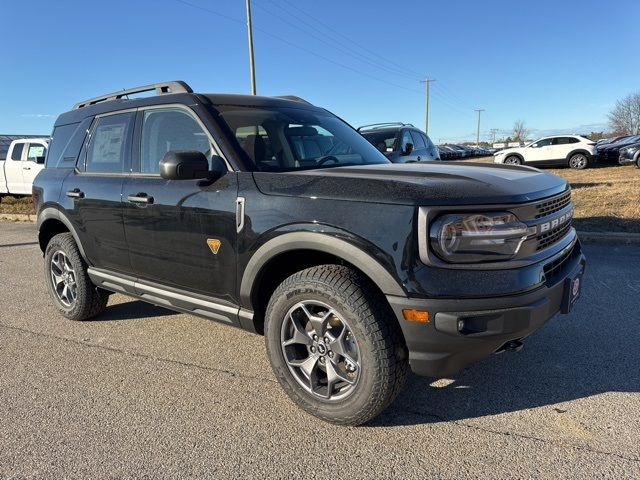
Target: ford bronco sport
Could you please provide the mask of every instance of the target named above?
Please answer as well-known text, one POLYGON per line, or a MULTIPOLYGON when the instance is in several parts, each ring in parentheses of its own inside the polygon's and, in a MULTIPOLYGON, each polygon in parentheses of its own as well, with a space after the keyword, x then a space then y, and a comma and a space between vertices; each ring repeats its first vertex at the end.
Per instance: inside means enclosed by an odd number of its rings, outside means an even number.
POLYGON ((409 369, 420 375, 445 376, 496 352, 520 349, 522 340, 559 312, 567 313, 578 297, 585 259, 571 222, 573 210, 568 182, 530 167, 493 165, 458 165, 449 163, 393 164, 348 124, 327 111, 296 97, 268 97, 193 93, 184 82, 169 82, 122 91, 81 102, 57 119, 45 167, 34 183, 39 244, 44 254, 46 284, 57 310, 72 321, 94 318, 105 308, 110 292, 117 292, 180 312, 186 312, 262 334, 275 375, 290 398, 309 413, 336 424, 355 425, 368 421, 389 405, 401 389, 409 369), (141 98, 127 98, 150 89, 158 94, 141 98))

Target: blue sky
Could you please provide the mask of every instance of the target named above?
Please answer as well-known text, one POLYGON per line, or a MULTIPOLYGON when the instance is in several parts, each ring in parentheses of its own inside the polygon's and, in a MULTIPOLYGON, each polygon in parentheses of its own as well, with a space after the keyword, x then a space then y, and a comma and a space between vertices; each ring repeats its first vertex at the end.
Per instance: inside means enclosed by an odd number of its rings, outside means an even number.
MULTIPOLYGON (((424 127, 424 87, 418 81, 426 76, 437 80, 432 84, 429 134, 436 142, 474 140, 476 127, 474 108, 483 107, 481 137, 488 138, 491 127, 508 132, 516 119, 523 119, 534 135, 568 131, 586 132, 606 128, 606 115, 617 99, 640 89, 640 28, 640 1, 440 1, 252 0, 258 95, 296 94, 332 111, 354 125, 387 121, 405 121, 424 127)), ((50 133, 55 117, 79 100, 124 88, 163 80, 184 79, 197 91, 249 93, 249 82, 244 0, 70 1, 1 0, 3 67, 0 74, 0 133, 21 134, 50 133)))

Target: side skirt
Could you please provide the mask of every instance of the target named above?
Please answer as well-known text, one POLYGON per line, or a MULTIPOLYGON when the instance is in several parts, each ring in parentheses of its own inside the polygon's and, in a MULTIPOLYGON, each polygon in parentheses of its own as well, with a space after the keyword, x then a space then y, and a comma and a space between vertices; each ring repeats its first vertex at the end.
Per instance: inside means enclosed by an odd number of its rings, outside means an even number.
POLYGON ((89 267, 88 274, 94 285, 109 291, 120 293, 139 299, 152 304, 176 311, 195 315, 255 332, 253 325, 253 313, 234 304, 216 302, 208 298, 185 291, 119 274, 115 272, 89 267))

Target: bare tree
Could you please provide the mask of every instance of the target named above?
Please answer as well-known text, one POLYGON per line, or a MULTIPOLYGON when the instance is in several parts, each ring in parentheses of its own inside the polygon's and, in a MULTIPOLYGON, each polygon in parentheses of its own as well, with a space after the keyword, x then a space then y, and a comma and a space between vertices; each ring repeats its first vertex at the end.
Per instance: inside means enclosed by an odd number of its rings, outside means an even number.
POLYGON ((525 122, 521 120, 518 120, 514 123, 512 135, 515 141, 522 142, 526 140, 526 138, 530 132, 525 126, 525 122))
POLYGON ((617 101, 615 106, 609 115, 609 121, 611 129, 617 134, 622 135, 629 134, 633 135, 640 134, 640 91, 617 101))

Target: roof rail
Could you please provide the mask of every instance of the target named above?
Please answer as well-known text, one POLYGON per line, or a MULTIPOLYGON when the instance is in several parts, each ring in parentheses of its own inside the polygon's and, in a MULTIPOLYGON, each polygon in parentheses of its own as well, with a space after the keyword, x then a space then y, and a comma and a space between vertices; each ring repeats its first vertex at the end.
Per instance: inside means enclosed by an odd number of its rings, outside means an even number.
POLYGON ((357 128, 357 132, 366 129, 371 129, 382 128, 390 126, 409 126, 413 127, 415 126, 409 123, 397 122, 382 122, 384 123, 379 123, 364 125, 357 128))
POLYGON ((292 95, 285 95, 281 96, 276 96, 275 98, 283 99, 288 100, 294 101, 305 104, 312 105, 311 103, 304 99, 300 97, 292 95))
POLYGON ((119 100, 128 95, 155 90, 156 95, 179 93, 192 93, 193 91, 189 85, 183 81, 169 81, 126 89, 116 92, 103 95, 79 102, 74 105, 72 109, 77 109, 96 104, 105 101, 119 100))

